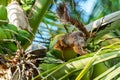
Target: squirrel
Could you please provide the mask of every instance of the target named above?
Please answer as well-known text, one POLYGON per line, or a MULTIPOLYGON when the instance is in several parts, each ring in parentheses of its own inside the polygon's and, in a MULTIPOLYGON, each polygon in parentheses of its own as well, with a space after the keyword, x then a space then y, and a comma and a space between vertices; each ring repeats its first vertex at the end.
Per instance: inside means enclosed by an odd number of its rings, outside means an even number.
POLYGON ((84 51, 83 47, 85 46, 86 40, 85 42, 86 37, 85 36, 82 32, 76 31, 74 32, 65 34, 64 36, 59 37, 59 38, 55 45, 54 44, 54 49, 56 49, 62 51, 66 50, 66 48, 72 48, 74 51, 75 52, 80 55, 84 55, 88 53, 85 51, 84 51))
POLYGON ((76 29, 77 27, 79 31, 77 31, 65 34, 64 36, 59 37, 59 38, 55 45, 54 44, 54 49, 55 49, 59 50, 63 52, 64 50, 68 48, 72 48, 74 51, 75 52, 80 55, 84 55, 88 53, 82 48, 85 47, 85 44, 88 37, 89 39, 90 35, 89 33, 81 22, 69 16, 69 15, 66 4, 64 3, 60 3, 58 8, 57 9, 57 13, 59 17, 60 17, 63 22, 68 22, 72 24, 73 25, 75 25, 76 29))

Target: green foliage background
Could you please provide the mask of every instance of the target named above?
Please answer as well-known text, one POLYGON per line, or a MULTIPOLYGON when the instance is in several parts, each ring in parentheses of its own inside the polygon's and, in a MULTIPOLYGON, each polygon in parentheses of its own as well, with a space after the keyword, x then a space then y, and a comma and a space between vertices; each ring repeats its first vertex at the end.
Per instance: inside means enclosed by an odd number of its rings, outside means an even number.
MULTIPOLYGON (((36 36, 33 42, 34 43, 39 43, 44 46, 48 48, 46 55, 43 59, 43 62, 40 64, 39 69, 41 73, 33 79, 39 78, 38 77, 42 80, 47 80, 45 79, 52 80, 100 80, 98 79, 105 80, 109 80, 114 79, 112 80, 120 79, 120 53, 119 48, 120 50, 120 43, 119 39, 120 37, 120 33, 119 29, 120 29, 119 23, 120 25, 120 20, 115 21, 115 22, 104 26, 108 27, 102 30, 98 31, 97 32, 97 36, 93 37, 89 40, 88 39, 88 44, 86 45, 86 49, 90 54, 84 55, 86 56, 81 56, 66 60, 61 59, 61 52, 53 49, 49 49, 51 39, 52 41, 56 35, 67 33, 64 27, 65 26, 69 27, 68 28, 69 32, 72 32, 77 30, 73 25, 69 24, 64 25, 60 20, 55 10, 59 3, 60 2, 66 2, 68 5, 69 11, 71 16, 83 22, 85 25, 104 16, 116 11, 119 11, 120 0, 96 0, 93 7, 92 11, 87 16, 87 21, 85 18, 87 13, 82 9, 81 5, 78 5, 78 3, 84 3, 89 0, 54 0, 52 4, 51 5, 51 1, 47 2, 47 0, 44 1, 40 0, 34 0, 39 2, 32 8, 36 10, 32 12, 35 15, 31 18, 29 20, 31 26, 34 30, 33 31, 34 34, 37 30, 36 36), (50 6, 48 12, 47 10, 48 6, 50 6), (37 5, 41 3, 41 6, 37 5), (39 26, 38 30, 37 31, 38 24, 39 26), (38 13, 34 12, 37 11, 38 13)), ((32 4, 29 4, 31 5, 22 3, 24 5, 21 5, 26 12, 28 13, 31 8, 32 4)), ((30 0, 19 0, 22 1, 32 1, 30 0)), ((69 55, 70 54, 74 52, 68 51, 69 55)), ((2 3, 5 5, 8 3, 2 3)), ((33 39, 33 35, 32 37, 31 41, 33 39)))

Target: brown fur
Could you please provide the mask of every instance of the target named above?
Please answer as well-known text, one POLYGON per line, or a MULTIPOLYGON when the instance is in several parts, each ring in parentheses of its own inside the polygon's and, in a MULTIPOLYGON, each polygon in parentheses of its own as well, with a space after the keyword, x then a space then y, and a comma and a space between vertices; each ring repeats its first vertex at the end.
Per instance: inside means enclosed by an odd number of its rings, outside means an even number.
POLYGON ((54 48, 55 49, 62 51, 63 51, 67 48, 72 48, 77 54, 82 55, 86 54, 86 50, 85 52, 83 48, 85 45, 85 41, 86 39, 84 35, 80 32, 72 32, 74 33, 69 33, 63 36, 59 37, 59 39, 55 45, 54 48))

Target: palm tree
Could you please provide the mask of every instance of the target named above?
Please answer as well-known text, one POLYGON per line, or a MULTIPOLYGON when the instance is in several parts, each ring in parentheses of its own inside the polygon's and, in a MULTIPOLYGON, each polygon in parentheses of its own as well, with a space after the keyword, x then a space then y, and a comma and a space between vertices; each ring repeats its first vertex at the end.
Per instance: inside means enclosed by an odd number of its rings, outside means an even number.
MULTIPOLYGON (((93 21, 87 25, 85 25, 87 31, 91 33, 93 37, 89 37, 86 42, 86 46, 84 48, 89 54, 77 57, 76 52, 70 48, 71 49, 64 49, 63 51, 54 49, 54 47, 60 40, 59 36, 60 37, 65 35, 68 34, 68 35, 73 33, 77 30, 70 24, 65 24, 60 22, 60 18, 53 12, 49 10, 48 9, 52 2, 52 0, 20 0, 6 0, 6 2, 4 1, 0 1, 0 4, 7 6, 8 14, 7 20, 5 17, 5 20, 1 18, 0 23, 1 28, 0 26, 1 32, 2 30, 4 34, 0 34, 1 43, 0 44, 0 50, 1 54, 0 59, 1 72, 0 78, 6 80, 23 80, 36 79, 47 80, 45 79, 54 80, 89 80, 93 79, 96 80, 103 79, 107 80, 116 79, 114 80, 119 79, 120 68, 119 61, 120 52, 119 51, 120 44, 119 39, 119 30, 120 18, 119 16, 120 12, 116 10, 117 12, 112 13, 108 15, 106 15, 105 11, 102 11, 105 13, 94 16, 94 14, 91 14, 87 23, 91 21, 93 21), (46 30, 46 32, 48 32, 50 37, 47 37, 47 42, 43 43, 46 44, 49 48, 47 53, 45 48, 38 48, 39 46, 35 47, 34 46, 35 50, 25 51, 25 50, 31 43, 38 28, 40 22, 42 23, 39 28, 46 30), (12 14, 13 16, 12 9, 14 13, 14 9, 15 9, 16 13, 13 14, 15 14, 18 19, 18 23, 20 22, 25 23, 24 25, 22 24, 16 25, 14 19, 10 18, 12 14), (6 35, 5 31, 9 32, 10 33, 7 33, 13 35, 9 38, 10 37, 4 37, 1 35, 6 35), (17 9, 22 11, 21 12, 21 14, 17 14, 17 9), (5 46, 7 42, 7 44, 12 44, 13 49, 12 47, 11 49, 9 45, 5 46), (94 17, 99 20, 94 21, 93 17, 94 17), (22 12, 26 11, 27 16, 23 13, 22 12), (105 16, 101 18, 100 19, 101 15, 105 15, 107 16, 105 16), (54 32, 53 29, 57 29, 54 32), (14 5, 15 7, 10 7, 14 5), (10 55, 5 55, 8 54, 11 53, 10 55), (20 18, 19 20, 19 16, 21 16, 20 18), (27 27, 25 26, 26 23, 27 27), (16 2, 17 1, 17 3, 13 3, 16 2), (69 33, 66 32, 69 31, 69 33), (67 25, 67 30, 66 28, 67 25)), ((78 22, 79 24, 79 20, 75 19, 72 18, 77 16, 75 15, 77 14, 73 14, 71 19, 78 22)), ((70 7, 71 13, 73 10, 73 13, 78 13, 76 9, 72 9, 72 7, 70 7)), ((110 3, 111 2, 112 4, 115 2, 114 6, 116 6, 116 2, 115 1, 106 1, 106 3, 110 3)), ((42 36, 39 38, 44 39, 42 33, 39 29, 38 33, 42 36)), ((69 6, 73 6, 73 5, 70 0, 65 0, 71 5, 69 6)), ((93 12, 94 12, 95 8, 100 4, 96 3, 94 7, 93 12)), ((105 1, 97 1, 100 2, 103 6, 105 1)), ((68 21, 70 23, 74 23, 69 20, 68 21)), ((74 0, 72 0, 75 4, 74 0)), ((76 36, 75 34, 73 37, 76 36)), ((64 46, 61 47, 64 48, 64 46)))

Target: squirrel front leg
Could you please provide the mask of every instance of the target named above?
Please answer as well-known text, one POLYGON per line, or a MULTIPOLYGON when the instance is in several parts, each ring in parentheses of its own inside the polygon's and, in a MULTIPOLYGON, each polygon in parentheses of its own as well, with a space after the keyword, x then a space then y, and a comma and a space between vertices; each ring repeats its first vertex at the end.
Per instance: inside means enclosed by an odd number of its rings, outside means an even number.
POLYGON ((78 54, 80 55, 84 55, 87 54, 86 50, 85 52, 82 46, 73 46, 73 50, 78 54))

